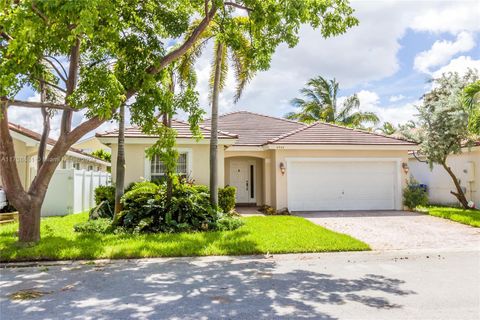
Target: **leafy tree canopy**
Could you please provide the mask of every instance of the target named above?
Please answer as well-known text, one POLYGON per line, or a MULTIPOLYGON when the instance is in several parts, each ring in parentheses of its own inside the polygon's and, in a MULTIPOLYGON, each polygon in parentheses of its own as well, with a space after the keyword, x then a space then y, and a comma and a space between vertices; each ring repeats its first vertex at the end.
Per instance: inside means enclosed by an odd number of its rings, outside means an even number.
POLYGON ((326 1, 316 0, 302 1, 248 0, 233 2, 217 0, 210 1, 160 0, 138 0, 27 1, 2 0, 2 14, 0 18, 0 29, 2 34, 0 50, 0 96, 11 100, 23 86, 37 87, 38 79, 49 79, 48 83, 62 91, 68 91, 68 85, 61 82, 67 78, 68 72, 61 69, 68 64, 66 60, 77 41, 80 47, 80 68, 78 84, 66 98, 65 104, 75 109, 86 109, 88 117, 99 116, 105 119, 111 118, 118 105, 135 94, 147 96, 161 106, 167 106, 160 100, 166 96, 158 92, 157 86, 165 77, 165 57, 185 44, 176 40, 184 37, 201 24, 203 20, 195 22, 191 18, 208 16, 207 23, 214 21, 230 45, 240 47, 243 40, 238 37, 238 30, 248 30, 251 40, 256 68, 267 69, 276 46, 283 42, 293 47, 298 41, 298 32, 303 22, 319 28, 324 37, 340 34, 359 22, 352 16, 353 11, 345 0, 326 1), (249 17, 248 23, 236 18, 240 12, 249 17))
POLYGON ((478 73, 471 70, 461 77, 458 73, 443 74, 440 78, 434 79, 432 83, 433 87, 431 91, 425 94, 423 98, 423 103, 417 107, 419 114, 418 128, 406 131, 405 135, 419 142, 421 155, 425 156, 427 162, 432 169, 435 163, 443 167, 451 177, 457 191, 450 191, 457 198, 464 208, 468 208, 468 202, 458 179, 452 169, 448 166, 447 159, 449 155, 461 153, 463 147, 468 146, 471 141, 475 138, 468 128, 471 113, 465 101, 464 91, 467 86, 478 80, 478 73))

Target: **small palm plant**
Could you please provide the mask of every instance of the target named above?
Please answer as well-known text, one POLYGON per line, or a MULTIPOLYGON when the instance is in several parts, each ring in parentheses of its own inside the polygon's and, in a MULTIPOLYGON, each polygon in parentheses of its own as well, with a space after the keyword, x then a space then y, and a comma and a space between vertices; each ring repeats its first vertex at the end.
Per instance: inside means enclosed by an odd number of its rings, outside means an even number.
POLYGON ((363 112, 359 110, 360 106, 360 101, 357 95, 355 94, 345 99, 345 100, 340 106, 337 101, 337 96, 339 89, 339 83, 334 79, 330 81, 320 76, 310 79, 307 83, 307 87, 301 89, 300 91, 305 98, 294 98, 290 103, 300 111, 298 112, 292 112, 285 115, 286 118, 307 123, 311 123, 317 121, 322 121, 339 124, 352 127, 362 127, 366 124, 376 124, 380 121, 377 115, 372 112, 363 112))

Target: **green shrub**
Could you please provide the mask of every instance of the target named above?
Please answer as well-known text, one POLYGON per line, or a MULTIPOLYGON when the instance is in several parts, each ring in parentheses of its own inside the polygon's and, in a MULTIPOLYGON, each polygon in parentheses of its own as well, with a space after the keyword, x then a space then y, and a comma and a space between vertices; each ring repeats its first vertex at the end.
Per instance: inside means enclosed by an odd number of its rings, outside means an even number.
POLYGON ((134 185, 131 191, 127 192, 122 198, 123 211, 115 218, 114 225, 128 232, 172 232, 206 230, 214 229, 214 224, 220 216, 219 212, 212 208, 209 201, 209 195, 208 190, 204 187, 191 185, 186 183, 175 181, 173 185, 172 196, 171 202, 167 204, 165 184, 158 185, 151 182, 141 182, 134 185))
POLYGON ((428 195, 426 191, 420 186, 416 180, 412 178, 407 185, 403 192, 403 202, 406 207, 413 210, 419 206, 424 206, 428 204, 428 195))
POLYGON ((242 226, 244 225, 244 221, 238 218, 231 217, 227 216, 226 216, 219 219, 215 222, 215 230, 222 231, 229 231, 237 229, 242 226))
POLYGON ((218 191, 218 204, 224 213, 228 213, 232 212, 235 208, 236 194, 236 188, 232 186, 227 186, 224 188, 219 188, 218 191))
POLYGON ((107 218, 112 219, 114 215, 115 197, 115 186, 98 186, 94 192, 94 198, 96 205, 95 207, 91 209, 89 215, 89 219, 107 218))
POLYGON ((111 228, 111 223, 113 222, 109 219, 101 218, 100 218, 93 220, 89 220, 85 222, 77 224, 73 227, 75 232, 86 233, 106 233, 110 232, 111 228))
POLYGON ((278 214, 276 210, 273 208, 267 205, 264 205, 259 208, 259 212, 261 212, 267 215, 276 215, 278 214))
POLYGON ((112 204, 114 204, 115 200, 115 187, 113 186, 99 186, 94 190, 94 195, 95 203, 98 205, 102 202, 106 200, 112 204))

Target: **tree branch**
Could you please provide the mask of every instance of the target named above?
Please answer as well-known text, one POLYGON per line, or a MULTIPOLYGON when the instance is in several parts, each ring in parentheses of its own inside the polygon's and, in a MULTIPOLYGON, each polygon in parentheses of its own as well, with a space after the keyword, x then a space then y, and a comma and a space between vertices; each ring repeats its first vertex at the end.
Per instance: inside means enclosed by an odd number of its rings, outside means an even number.
POLYGON ((67 82, 66 75, 64 76, 57 67, 54 63, 45 57, 43 57, 43 60, 50 64, 54 70, 55 70, 58 75, 62 80, 65 84, 67 82))
POLYGON ((106 120, 99 117, 98 115, 87 120, 76 127, 70 132, 68 134, 66 138, 67 143, 71 146, 86 134, 91 131, 94 130, 104 123, 106 120))
POLYGON ((80 109, 74 109, 67 105, 63 104, 57 104, 49 102, 36 102, 17 100, 11 100, 3 98, 1 99, 0 100, 2 102, 6 102, 9 106, 13 106, 31 108, 45 108, 61 110, 77 111, 80 109))
MULTIPOLYGON (((74 44, 71 49, 69 69, 66 86, 66 91, 65 102, 66 104, 68 98, 74 91, 77 83, 78 75, 78 68, 80 57, 80 38, 77 37, 74 44)), ((72 111, 65 110, 62 115, 60 135, 65 135, 71 131, 72 119, 72 111)))
MULTIPOLYGON (((183 44, 163 57, 160 62, 158 66, 150 66, 146 71, 150 74, 156 74, 159 72, 171 63, 176 60, 184 54, 189 48, 193 46, 199 37, 208 26, 211 20, 216 14, 217 8, 214 3, 208 13, 202 20, 199 24, 193 31, 191 35, 187 38, 183 44)), ((127 99, 135 94, 135 90, 129 90, 127 93, 127 99)))
POLYGON ((44 85, 46 85, 50 86, 60 91, 65 94, 67 93, 66 90, 57 85, 47 81, 36 78, 38 79, 35 80, 42 81, 46 84, 44 85))
POLYGON ((0 36, 6 40, 9 41, 13 40, 13 38, 11 36, 4 32, 0 32, 0 36))
POLYGON ((53 59, 60 67, 62 69, 64 78, 67 79, 68 77, 68 75, 63 65, 56 57, 52 56, 45 56, 46 58, 53 59))
POLYGON ((227 1, 225 2, 224 3, 225 6, 229 6, 244 10, 248 11, 249 12, 253 11, 254 10, 250 8, 234 2, 227 1))
POLYGON ((44 13, 39 10, 33 2, 31 5, 32 10, 48 24, 49 22, 49 20, 44 13))
POLYGON ((1 102, 0 106, 1 110, 0 121, 0 174, 4 189, 8 198, 17 209, 21 210, 27 208, 29 204, 29 198, 23 187, 18 171, 13 140, 10 133, 8 118, 7 105, 1 102))

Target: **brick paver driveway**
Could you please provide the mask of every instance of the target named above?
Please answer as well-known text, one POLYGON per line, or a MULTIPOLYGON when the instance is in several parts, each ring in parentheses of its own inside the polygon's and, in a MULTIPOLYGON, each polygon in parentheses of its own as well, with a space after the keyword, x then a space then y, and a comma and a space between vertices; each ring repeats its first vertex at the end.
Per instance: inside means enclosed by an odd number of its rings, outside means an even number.
POLYGON ((296 215, 301 216, 315 223, 332 230, 350 235, 369 244, 373 250, 418 249, 467 249, 480 250, 480 228, 475 228, 448 220, 417 213, 398 211, 353 211, 349 212, 308 212, 296 213, 296 215))

